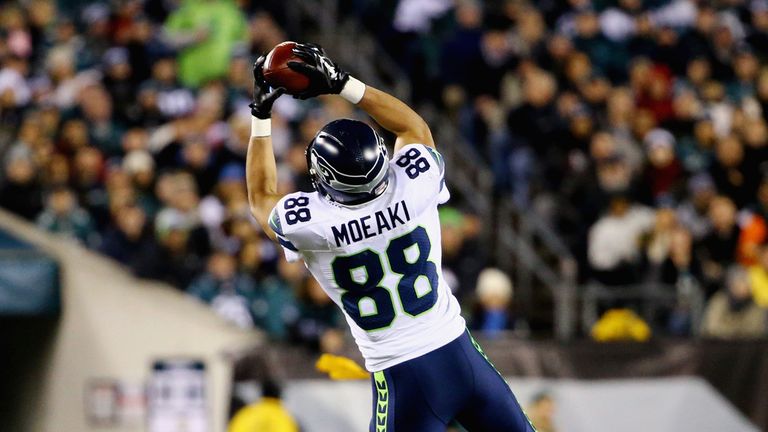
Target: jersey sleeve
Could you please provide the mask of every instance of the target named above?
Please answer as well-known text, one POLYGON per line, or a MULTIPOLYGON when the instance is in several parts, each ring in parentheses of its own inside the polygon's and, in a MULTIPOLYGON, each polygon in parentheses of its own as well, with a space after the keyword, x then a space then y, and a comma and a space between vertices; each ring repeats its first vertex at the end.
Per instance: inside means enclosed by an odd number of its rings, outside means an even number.
POLYGON ((408 178, 412 180, 418 181, 421 185, 428 186, 428 190, 433 191, 437 196, 437 204, 443 204, 448 201, 450 197, 450 193, 445 182, 445 164, 444 159, 440 153, 434 148, 421 144, 409 144, 400 149, 393 157, 395 164, 404 171, 408 178))
POLYGON ((277 207, 275 207, 271 212, 268 223, 270 228, 275 232, 278 243, 280 244, 284 252, 286 260, 289 262, 297 261, 300 257, 299 250, 286 236, 283 230, 282 225, 277 207))
POLYGON ((277 241, 283 249, 286 259, 290 262, 303 258, 306 253, 327 250, 329 245, 323 231, 324 221, 327 216, 323 212, 318 200, 322 199, 315 193, 294 192, 283 197, 272 210, 268 222, 270 228, 275 232, 277 241))

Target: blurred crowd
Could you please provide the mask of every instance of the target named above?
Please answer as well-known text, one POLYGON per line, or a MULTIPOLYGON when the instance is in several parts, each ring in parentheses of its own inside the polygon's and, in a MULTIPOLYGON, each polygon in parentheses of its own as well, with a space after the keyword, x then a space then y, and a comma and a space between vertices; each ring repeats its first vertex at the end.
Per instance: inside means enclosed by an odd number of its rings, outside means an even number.
MULTIPOLYGON (((273 339, 300 342, 314 348, 337 349, 343 341, 341 316, 301 264, 288 264, 251 218, 246 197, 244 161, 250 132, 251 66, 257 55, 288 38, 268 10, 224 0, 147 1, 125 0, 102 2, 31 0, 1 3, 0 14, 0 206, 57 235, 69 237, 124 264, 137 276, 164 281, 211 305, 215 311, 239 327, 264 329, 273 339)), ((309 187, 304 160, 304 146, 324 123, 340 116, 354 116, 349 107, 332 99, 301 104, 285 97, 276 106, 272 134, 280 166, 280 189, 285 193, 309 187)))
MULTIPOLYGON (((121 0, 106 2, 31 0, 0 4, 0 206, 57 235, 70 238, 121 263, 139 277, 163 281, 210 305, 217 313, 239 327, 263 329, 272 339, 301 344, 324 351, 340 351, 345 339, 342 315, 301 263, 286 263, 280 250, 264 234, 250 215, 246 196, 244 163, 250 132, 251 66, 256 57, 287 38, 279 22, 280 2, 236 2, 228 0, 145 1, 121 0)), ((311 189, 304 154, 305 146, 325 123, 340 117, 365 117, 339 98, 323 98, 303 103, 283 96, 273 111, 273 141, 279 168, 280 193, 311 189)), ((479 222, 451 207, 440 213, 445 222, 446 256, 452 285, 469 292, 485 262, 472 238, 477 237, 479 222)), ((506 320, 493 320, 492 325, 503 330, 506 320)))
MULTIPOLYGON (((680 0, 596 0, 542 1, 402 0, 398 2, 341 1, 342 9, 362 22, 412 78, 415 103, 434 103, 452 118, 476 152, 494 168, 497 194, 551 222, 579 258, 581 279, 613 286, 657 282, 679 287, 694 282, 712 299, 704 321, 709 335, 765 335, 768 303, 768 79, 768 0, 711 2, 680 0)), ((280 1, 191 0, 90 2, 83 0, 22 0, 0 6, 0 205, 51 232, 72 238, 124 264, 140 277, 162 280, 205 302, 237 326, 263 328, 273 339, 294 341, 330 352, 343 344, 341 315, 301 264, 288 264, 251 218, 246 200, 244 163, 250 128, 251 65, 256 56, 291 36, 285 33, 280 1)), ((508 275, 488 267, 489 257, 477 238, 482 224, 478 217, 447 206, 441 211, 445 275, 465 306, 471 326, 489 335, 526 326, 512 311, 513 291, 508 275)), ((303 153, 306 145, 325 122, 341 117, 366 118, 339 97, 301 102, 283 96, 275 105, 272 136, 279 168, 279 191, 310 190, 303 153)), ((688 334, 691 326, 664 324, 671 333, 688 334)))
MULTIPOLYGON (((704 333, 725 337, 767 335, 768 253, 768 0, 581 0, 547 1, 403 0, 392 4, 357 2, 359 14, 414 81, 414 100, 435 104, 454 119, 464 137, 494 170, 497 195, 511 199, 519 209, 548 221, 566 241, 579 261, 580 280, 616 287, 650 283, 681 287, 698 286, 709 300, 703 326, 704 333)), ((691 333, 689 318, 674 312, 660 326, 664 331, 680 335, 691 333)))

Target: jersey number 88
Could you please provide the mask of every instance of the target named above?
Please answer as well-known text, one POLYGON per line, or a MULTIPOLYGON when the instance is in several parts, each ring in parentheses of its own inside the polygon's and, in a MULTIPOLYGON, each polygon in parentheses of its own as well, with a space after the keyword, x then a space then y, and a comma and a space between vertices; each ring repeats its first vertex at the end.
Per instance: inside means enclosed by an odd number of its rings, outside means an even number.
POLYGON ((285 200, 284 207, 287 211, 285 213, 285 218, 288 225, 293 225, 299 222, 308 222, 311 218, 311 213, 308 207, 309 199, 303 196, 296 198, 290 198, 285 200))
POLYGON ((410 179, 415 179, 422 173, 427 171, 430 167, 430 165, 426 158, 422 157, 421 152, 415 148, 411 148, 396 160, 396 164, 401 167, 404 168, 406 173, 410 179))
MULTIPOLYGON (((396 315, 394 301, 388 289, 379 285, 386 275, 381 256, 370 248, 349 256, 337 257, 332 264, 333 273, 337 284, 344 292, 341 297, 342 303, 345 310, 358 326, 367 331, 379 330, 390 326, 396 315), (362 313, 360 305, 365 298, 372 300, 375 307, 374 312, 362 313), (353 271, 362 268, 365 272, 365 281, 354 280, 353 271)), ((431 249, 431 243, 425 229, 421 225, 409 233, 392 240, 385 251, 391 272, 401 275, 397 288, 397 293, 404 312, 412 316, 420 315, 433 307, 437 299, 438 275, 436 264, 427 260, 431 249), (417 293, 416 283, 419 278, 426 278, 429 285, 429 291, 421 294, 417 293), (410 261, 405 251, 416 245, 418 249, 418 257, 410 261)))

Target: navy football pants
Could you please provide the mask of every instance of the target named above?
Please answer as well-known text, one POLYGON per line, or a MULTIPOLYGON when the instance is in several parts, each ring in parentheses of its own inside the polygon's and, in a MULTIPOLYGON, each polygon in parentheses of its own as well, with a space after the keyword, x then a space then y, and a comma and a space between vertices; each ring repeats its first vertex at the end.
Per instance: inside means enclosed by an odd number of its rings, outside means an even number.
POLYGON ((444 432, 452 420, 456 420, 470 432, 535 432, 515 398, 510 388, 469 334, 465 332, 458 338, 443 347, 419 357, 372 374, 373 394, 373 415, 370 427, 370 432, 444 432))

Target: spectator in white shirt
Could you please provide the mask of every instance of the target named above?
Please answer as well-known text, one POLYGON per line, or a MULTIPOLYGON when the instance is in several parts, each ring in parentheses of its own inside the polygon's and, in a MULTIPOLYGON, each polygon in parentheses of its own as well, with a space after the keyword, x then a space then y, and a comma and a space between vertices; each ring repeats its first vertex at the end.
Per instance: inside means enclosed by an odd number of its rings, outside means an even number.
POLYGON ((588 240, 588 259, 596 280, 607 285, 620 285, 632 283, 637 281, 641 259, 640 237, 652 228, 655 220, 654 211, 644 206, 633 204, 627 196, 618 192, 611 197, 607 212, 590 228, 588 240))
POLYGON ((31 91, 25 77, 28 67, 26 61, 21 58, 13 56, 9 56, 5 61, 1 70, 0 68, 0 102, 1 106, 21 107, 27 104, 31 98, 31 91))

